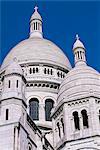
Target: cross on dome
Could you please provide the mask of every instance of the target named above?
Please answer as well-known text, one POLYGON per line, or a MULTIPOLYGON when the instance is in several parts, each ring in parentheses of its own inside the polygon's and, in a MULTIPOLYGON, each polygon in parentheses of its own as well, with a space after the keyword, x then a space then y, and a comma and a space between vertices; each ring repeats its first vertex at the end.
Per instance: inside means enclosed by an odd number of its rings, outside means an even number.
POLYGON ((38 11, 38 7, 36 5, 34 8, 34 11, 31 17, 30 22, 30 37, 34 38, 32 37, 36 38, 34 37, 42 38, 43 37, 42 33, 43 35, 42 30, 42 18, 38 11))
POLYGON ((79 40, 79 36, 80 35, 76 34, 76 40, 79 40))
POLYGON ((38 9, 38 7, 36 5, 34 9, 36 12, 38 9))

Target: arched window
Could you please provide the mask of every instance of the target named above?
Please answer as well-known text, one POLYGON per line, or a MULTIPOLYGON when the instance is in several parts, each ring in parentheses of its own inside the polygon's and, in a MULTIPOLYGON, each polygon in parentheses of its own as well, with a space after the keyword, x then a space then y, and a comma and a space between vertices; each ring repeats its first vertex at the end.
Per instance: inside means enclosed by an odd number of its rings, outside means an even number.
POLYGON ((46 121, 51 121, 51 116, 50 118, 51 113, 51 109, 52 109, 54 105, 54 101, 51 99, 46 99, 45 104, 45 115, 46 121))
POLYGON ((28 150, 32 150, 33 149, 29 146, 28 150))
POLYGON ((79 120, 78 113, 76 110, 75 112, 73 112, 74 119, 75 129, 80 130, 79 120))
POLYGON ((32 98, 31 100, 30 98, 29 105, 29 113, 32 119, 35 120, 39 120, 39 102, 37 98, 32 98))
POLYGON ((83 126, 88 128, 88 120, 87 111, 86 110, 82 110, 81 112, 83 120, 83 126))
POLYGON ((61 122, 63 130, 63 134, 65 134, 64 129, 64 125, 63 118, 61 118, 61 122))
POLYGON ((59 135, 59 136, 61 139, 61 135, 59 122, 57 124, 59 135))
POLYGON ((32 146, 29 142, 28 146, 28 150, 32 150, 32 146))

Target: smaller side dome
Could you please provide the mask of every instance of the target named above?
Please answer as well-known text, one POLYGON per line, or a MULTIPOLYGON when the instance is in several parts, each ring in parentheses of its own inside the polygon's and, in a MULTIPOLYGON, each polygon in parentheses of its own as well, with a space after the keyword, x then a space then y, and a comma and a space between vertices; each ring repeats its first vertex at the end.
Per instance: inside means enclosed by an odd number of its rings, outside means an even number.
POLYGON ((23 72, 20 65, 18 63, 15 57, 9 66, 8 66, 5 72, 5 75, 14 74, 14 73, 18 74, 23 75, 23 72))
POLYGON ((35 11, 32 15, 30 20, 31 22, 34 18, 35 21, 35 19, 40 20, 42 21, 42 17, 40 15, 37 10, 38 10, 38 7, 36 5, 34 9, 35 11))
POLYGON ((65 98, 65 101, 69 101, 78 99, 90 96, 91 95, 100 97, 100 75, 97 71, 90 67, 86 65, 82 65, 84 66, 78 66, 74 68, 70 71, 69 71, 64 80, 61 84, 60 87, 58 95, 58 103, 62 101, 63 98, 65 98))
POLYGON ((75 67, 69 71, 61 84, 59 89, 58 96, 58 102, 59 104, 65 101, 67 101, 66 102, 83 98, 93 96, 99 97, 100 99, 100 75, 97 71, 90 67, 86 64, 85 54, 85 50, 84 46, 82 42, 81 43, 77 34, 76 37, 76 41, 73 47, 74 52, 75 66, 75 67))
POLYGON ((80 40, 78 34, 76 36, 76 41, 73 46, 73 50, 75 50, 77 48, 81 48, 85 49, 84 45, 83 44, 80 40))

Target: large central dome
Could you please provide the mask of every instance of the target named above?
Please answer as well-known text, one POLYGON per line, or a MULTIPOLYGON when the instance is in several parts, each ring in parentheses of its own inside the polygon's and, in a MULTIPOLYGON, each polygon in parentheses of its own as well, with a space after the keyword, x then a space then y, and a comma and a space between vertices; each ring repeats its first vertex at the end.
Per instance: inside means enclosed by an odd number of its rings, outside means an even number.
POLYGON ((53 65, 59 67, 66 68, 64 69, 70 70, 71 68, 70 62, 61 49, 52 42, 43 38, 42 25, 42 19, 40 15, 37 10, 37 7, 35 7, 35 11, 32 16, 30 20, 30 35, 29 39, 27 39, 21 42, 12 49, 6 57, 3 63, 1 68, 3 69, 10 64, 11 61, 16 57, 19 64, 30 64, 32 65, 36 63, 40 63, 48 65, 53 65))
POLYGON ((53 43, 52 42, 42 38, 30 38, 21 42, 12 49, 6 57, 2 65, 2 68, 5 68, 11 61, 14 57, 16 57, 20 64, 25 63, 32 63, 30 62, 35 63, 33 62, 45 63, 59 66, 65 68, 67 68, 69 70, 71 67, 69 60, 67 58, 59 47, 58 47, 53 43))

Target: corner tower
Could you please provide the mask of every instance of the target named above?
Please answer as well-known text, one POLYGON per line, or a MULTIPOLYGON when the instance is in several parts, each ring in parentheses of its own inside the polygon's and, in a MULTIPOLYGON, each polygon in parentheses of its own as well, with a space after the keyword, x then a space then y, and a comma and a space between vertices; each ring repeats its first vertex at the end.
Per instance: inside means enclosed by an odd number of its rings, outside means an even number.
POLYGON ((2 78, 3 88, 2 87, 2 92, 0 100, 0 149, 6 149, 4 150, 11 149, 9 150, 13 149, 11 150, 19 149, 18 146, 19 134, 20 130, 19 123, 20 125, 20 122, 24 129, 26 122, 27 112, 27 108, 25 96, 25 87, 26 81, 23 75, 23 74, 22 70, 20 66, 17 62, 18 61, 12 60, 12 62, 6 69, 5 73, 2 78))

